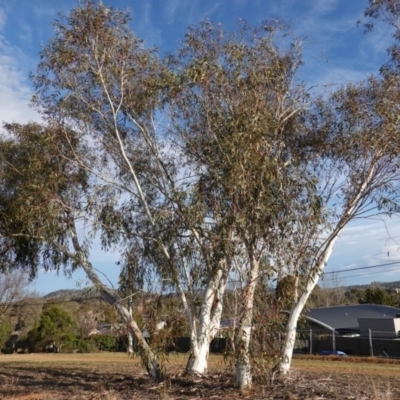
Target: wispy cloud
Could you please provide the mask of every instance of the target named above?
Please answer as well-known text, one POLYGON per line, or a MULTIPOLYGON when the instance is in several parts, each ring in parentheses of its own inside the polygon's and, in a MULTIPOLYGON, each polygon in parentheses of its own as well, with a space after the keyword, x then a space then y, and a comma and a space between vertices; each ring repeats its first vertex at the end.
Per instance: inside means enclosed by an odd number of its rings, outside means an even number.
POLYGON ((177 12, 181 4, 180 0, 170 0, 164 3, 164 17, 167 24, 171 24, 174 23, 177 12))
POLYGON ((198 21, 200 13, 199 12, 198 1, 192 1, 190 7, 189 6, 188 19, 188 24, 189 26, 192 25, 198 21))
POLYGON ((242 9, 246 7, 247 5, 248 7, 248 0, 232 0, 233 4, 234 2, 234 7, 238 7, 236 8, 242 9))
POLYGON ((0 33, 3 30, 6 22, 6 14, 4 10, 0 8, 0 33))
POLYGON ((334 67, 328 63, 324 63, 321 61, 317 64, 319 64, 320 68, 314 69, 315 64, 310 68, 307 69, 306 76, 306 81, 310 83, 311 86, 316 86, 320 88, 320 90, 335 90, 340 86, 347 83, 356 82, 362 81, 366 76, 366 71, 361 71, 357 68, 334 67), (331 87, 327 89, 327 85, 331 87))
POLYGON ((153 47, 151 46, 162 47, 162 40, 161 29, 154 24, 152 2, 144 2, 141 6, 136 8, 132 13, 133 29, 138 36, 144 40, 146 46, 153 47))
POLYGON ((357 21, 362 18, 365 5, 358 3, 350 7, 346 4, 346 0, 330 0, 309 2, 309 8, 298 16, 293 16, 293 28, 297 36, 305 39, 304 46, 304 59, 307 60, 305 71, 309 71, 307 81, 311 78, 312 84, 319 85, 328 84, 334 82, 340 84, 362 80, 366 75, 378 72, 383 55, 391 39, 386 27, 379 27, 366 36, 362 27, 357 27, 357 21), (347 13, 342 12, 343 8, 349 9, 347 13))
POLYGON ((322 16, 327 14, 333 11, 338 5, 339 1, 337 0, 325 0, 323 1, 316 1, 312 2, 311 14, 318 16, 322 16))
POLYGON ((328 264, 327 271, 343 271, 338 275, 346 280, 346 284, 354 284, 366 282, 373 280, 381 280, 400 279, 400 265, 394 265, 368 269, 363 269, 355 271, 343 272, 353 268, 361 268, 375 266, 400 261, 400 227, 398 218, 383 218, 382 220, 370 221, 365 221, 352 224, 345 228, 338 241, 333 254, 328 264))
POLYGON ((0 8, 0 122, 26 122, 29 120, 39 120, 38 114, 28 106, 32 94, 27 75, 27 71, 21 70, 21 62, 24 58, 24 55, 19 48, 12 45, 4 38, 2 30, 4 29, 7 17, 4 10, 0 8))
POLYGON ((387 50, 393 41, 392 33, 392 29, 387 26, 378 24, 373 31, 365 35, 364 39, 360 45, 360 54, 364 60, 371 60, 371 56, 374 59, 381 58, 386 55, 387 50))
POLYGON ((219 8, 221 4, 218 2, 216 2, 211 8, 206 10, 204 13, 204 17, 211 17, 214 12, 219 8))

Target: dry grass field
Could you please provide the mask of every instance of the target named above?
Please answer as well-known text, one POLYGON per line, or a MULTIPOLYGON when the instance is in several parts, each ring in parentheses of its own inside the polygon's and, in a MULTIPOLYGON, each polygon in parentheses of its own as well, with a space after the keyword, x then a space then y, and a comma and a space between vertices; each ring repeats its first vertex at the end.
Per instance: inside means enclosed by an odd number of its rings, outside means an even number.
POLYGON ((400 399, 400 363, 383 360, 330 357, 302 357, 294 360, 293 371, 289 379, 281 380, 275 377, 267 383, 256 383, 252 392, 240 393, 233 386, 232 375, 221 356, 211 356, 209 374, 203 378, 185 377, 181 375, 186 362, 186 355, 171 355, 167 365, 171 378, 168 385, 156 385, 145 374, 138 359, 128 359, 127 355, 122 353, 98 353, 94 354, 26 354, 0 355, 0 399, 29 400, 114 400, 137 399, 231 399, 312 399, 395 400, 400 399))

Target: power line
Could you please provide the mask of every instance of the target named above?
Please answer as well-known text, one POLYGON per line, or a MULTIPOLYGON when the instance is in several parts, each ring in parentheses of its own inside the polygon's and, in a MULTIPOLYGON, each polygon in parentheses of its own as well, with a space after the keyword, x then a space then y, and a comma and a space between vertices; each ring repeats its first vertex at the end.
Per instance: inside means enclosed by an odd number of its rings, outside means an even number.
POLYGON ((352 268, 344 270, 337 270, 328 272, 324 272, 324 275, 332 274, 337 273, 342 273, 351 271, 362 270, 368 269, 375 268, 392 265, 396 264, 400 264, 400 261, 396 261, 396 262, 387 263, 370 266, 366 266, 362 267, 352 268))
MULTIPOLYGON (((382 273, 382 271, 379 271, 375 272, 363 273, 355 275, 347 276, 344 278, 342 279, 347 279, 356 277, 369 276, 374 274, 378 274, 382 273)), ((334 282, 335 279, 333 278, 329 278, 323 279, 323 278, 321 279, 325 282, 334 282)), ((398 270, 398 268, 394 268, 396 269, 390 269, 384 271, 386 272, 392 272, 398 270)), ((346 272, 345 270, 344 272, 346 272)))

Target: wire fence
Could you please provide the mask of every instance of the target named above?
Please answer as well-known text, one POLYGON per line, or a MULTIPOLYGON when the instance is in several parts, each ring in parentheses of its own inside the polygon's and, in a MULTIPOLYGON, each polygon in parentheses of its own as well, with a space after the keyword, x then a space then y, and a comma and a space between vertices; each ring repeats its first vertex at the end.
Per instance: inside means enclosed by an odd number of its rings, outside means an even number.
POLYGON ((361 356, 369 356, 391 358, 400 358, 400 340, 397 333, 388 338, 388 331, 378 331, 370 329, 362 334, 353 331, 343 332, 338 332, 334 330, 322 329, 307 329, 302 330, 298 330, 295 345, 295 352, 303 354, 319 354, 326 355, 331 354, 361 356))

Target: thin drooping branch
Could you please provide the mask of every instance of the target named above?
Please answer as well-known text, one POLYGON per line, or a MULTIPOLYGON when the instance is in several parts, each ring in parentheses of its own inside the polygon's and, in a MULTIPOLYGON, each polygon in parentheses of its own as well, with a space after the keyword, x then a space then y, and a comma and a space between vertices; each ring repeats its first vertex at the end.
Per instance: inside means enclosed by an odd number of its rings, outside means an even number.
POLYGON ((69 215, 68 224, 72 242, 75 252, 75 258, 77 262, 83 269, 90 280, 101 294, 104 300, 114 307, 127 326, 128 329, 135 339, 143 364, 150 375, 156 380, 160 382, 165 379, 165 372, 160 362, 155 354, 147 343, 139 327, 129 311, 122 304, 122 300, 116 291, 104 285, 95 272, 79 242, 74 221, 71 215, 69 215))

